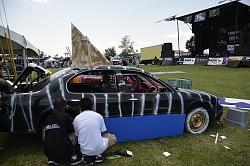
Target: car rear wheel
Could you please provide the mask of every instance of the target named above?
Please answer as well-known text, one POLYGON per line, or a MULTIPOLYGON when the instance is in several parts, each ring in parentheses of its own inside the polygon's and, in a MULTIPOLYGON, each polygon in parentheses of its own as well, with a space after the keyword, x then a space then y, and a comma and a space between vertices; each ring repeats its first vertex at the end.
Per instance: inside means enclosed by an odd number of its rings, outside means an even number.
POLYGON ((205 131, 207 128, 209 124, 209 115, 207 110, 202 107, 198 107, 200 108, 196 108, 190 111, 186 118, 186 130, 190 133, 196 135, 194 134, 199 134, 205 131))

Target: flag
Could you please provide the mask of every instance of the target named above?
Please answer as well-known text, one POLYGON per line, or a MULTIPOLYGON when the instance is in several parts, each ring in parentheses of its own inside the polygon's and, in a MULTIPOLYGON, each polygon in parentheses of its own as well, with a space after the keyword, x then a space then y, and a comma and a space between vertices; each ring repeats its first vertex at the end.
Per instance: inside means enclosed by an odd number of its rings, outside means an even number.
POLYGON ((87 37, 88 36, 84 36, 73 24, 71 24, 72 46, 72 58, 71 56, 72 63, 72 67, 75 68, 89 67, 103 65, 110 65, 110 63, 105 56, 103 56, 97 48, 91 43, 87 37))

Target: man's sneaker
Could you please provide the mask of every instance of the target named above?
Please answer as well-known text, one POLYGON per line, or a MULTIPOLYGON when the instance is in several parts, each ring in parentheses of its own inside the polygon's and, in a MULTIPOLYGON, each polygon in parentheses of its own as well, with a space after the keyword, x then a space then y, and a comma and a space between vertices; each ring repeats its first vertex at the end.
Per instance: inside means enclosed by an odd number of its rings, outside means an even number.
POLYGON ((86 166, 93 165, 94 163, 94 158, 91 156, 83 155, 83 159, 82 159, 85 165, 86 166))
POLYGON ((95 161, 93 162, 98 163, 99 163, 103 162, 103 158, 102 155, 98 155, 96 156, 95 157, 95 161))
POLYGON ((48 161, 48 165, 51 166, 56 166, 60 164, 54 161, 48 161))
POLYGON ((73 155, 70 159, 70 165, 76 165, 82 162, 82 159, 81 158, 77 158, 76 154, 74 157, 73 155))

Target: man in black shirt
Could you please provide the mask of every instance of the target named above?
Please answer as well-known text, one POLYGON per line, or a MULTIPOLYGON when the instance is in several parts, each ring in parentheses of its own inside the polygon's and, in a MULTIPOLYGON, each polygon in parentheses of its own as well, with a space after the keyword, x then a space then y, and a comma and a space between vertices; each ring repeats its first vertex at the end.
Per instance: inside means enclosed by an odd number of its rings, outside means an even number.
POLYGON ((54 111, 49 115, 44 124, 44 152, 48 158, 48 164, 51 165, 59 165, 60 162, 67 160, 69 160, 70 164, 73 165, 79 164, 82 160, 75 155, 74 154, 74 148, 72 142, 69 137, 70 137, 70 135, 74 134, 74 128, 73 126, 71 117, 66 113, 65 112, 66 103, 64 99, 59 99, 54 102, 54 111))

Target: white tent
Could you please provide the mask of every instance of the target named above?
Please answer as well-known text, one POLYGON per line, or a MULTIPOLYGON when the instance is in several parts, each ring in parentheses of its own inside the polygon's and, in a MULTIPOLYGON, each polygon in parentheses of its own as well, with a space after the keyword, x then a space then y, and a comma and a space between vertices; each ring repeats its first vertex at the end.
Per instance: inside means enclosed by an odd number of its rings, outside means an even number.
POLYGON ((45 60, 45 63, 54 62, 58 62, 58 60, 57 60, 52 57, 48 58, 50 59, 45 60))
MULTIPOLYGON (((21 55, 23 54, 23 50, 26 50, 26 56, 32 56, 30 57, 38 56, 39 54, 39 50, 35 47, 22 35, 15 32, 11 30, 10 31, 10 36, 13 48, 14 54, 17 54, 21 55)), ((8 52, 7 49, 8 48, 5 39, 5 33, 8 33, 8 30, 2 26, 0 24, 0 39, 2 43, 3 47, 3 48, 6 54, 8 52)))

